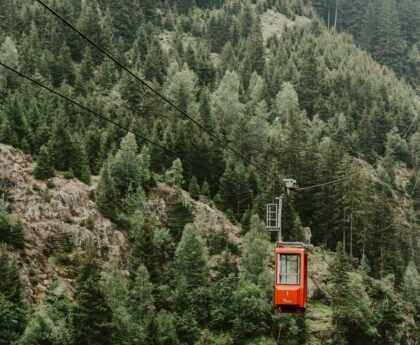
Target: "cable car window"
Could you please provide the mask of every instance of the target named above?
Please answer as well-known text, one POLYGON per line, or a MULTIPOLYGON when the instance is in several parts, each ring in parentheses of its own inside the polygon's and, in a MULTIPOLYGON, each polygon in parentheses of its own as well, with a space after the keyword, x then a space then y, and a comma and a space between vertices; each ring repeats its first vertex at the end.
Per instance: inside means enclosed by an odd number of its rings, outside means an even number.
POLYGON ((300 285, 300 255, 296 254, 278 254, 278 266, 277 279, 277 283, 283 285, 300 285))

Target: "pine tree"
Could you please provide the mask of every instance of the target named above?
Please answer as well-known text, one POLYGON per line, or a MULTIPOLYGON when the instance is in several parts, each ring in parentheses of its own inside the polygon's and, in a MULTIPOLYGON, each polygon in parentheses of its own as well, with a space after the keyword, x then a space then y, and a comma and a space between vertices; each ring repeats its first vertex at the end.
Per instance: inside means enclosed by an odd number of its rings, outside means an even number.
POLYGON ((250 231, 245 235, 240 267, 242 276, 248 281, 252 282, 255 284, 264 284, 267 280, 268 277, 266 268, 270 260, 271 253, 270 252, 271 245, 269 241, 268 234, 264 224, 257 215, 252 215, 251 222, 250 231))
POLYGON ((2 127, 0 133, 0 140, 5 143, 25 151, 29 150, 27 138, 29 137, 29 131, 27 123, 26 114, 24 109, 22 96, 18 94, 12 94, 6 98, 4 102, 2 127))
MULTIPOLYGON (((70 307, 69 302, 65 297, 59 296, 48 296, 47 301, 35 311, 30 320, 24 333, 17 343, 17 345, 49 344, 54 345, 60 345, 58 344, 68 345, 72 344, 72 340, 69 318, 70 307)), ((51 290, 46 292, 51 294, 51 290)), ((50 290, 52 286, 49 287, 50 290)))
POLYGON ((192 198, 196 200, 198 200, 200 195, 200 191, 199 186, 197 180, 195 176, 194 175, 190 182, 189 189, 189 193, 192 198))
POLYGON ((45 180, 55 176, 54 165, 54 160, 50 152, 50 150, 47 146, 43 145, 40 150, 38 157, 36 166, 34 170, 34 176, 36 179, 45 180))
POLYGON ((70 169, 71 149, 72 148, 70 135, 69 132, 69 125, 68 121, 63 114, 63 110, 61 108, 58 116, 57 114, 57 119, 55 122, 52 136, 51 141, 49 145, 50 154, 52 154, 54 158, 54 165, 57 170, 66 171, 70 169))
POLYGON ((205 247, 199 236, 197 226, 194 224, 187 224, 184 229, 181 240, 178 245, 175 255, 175 266, 177 277, 185 277, 188 288, 196 288, 204 285, 207 281, 209 273, 207 263, 205 247))
POLYGON ((99 270, 95 253, 90 249, 87 257, 82 264, 78 279, 78 283, 79 287, 75 297, 75 304, 73 308, 72 319, 75 338, 80 345, 111 344, 112 342, 110 324, 112 320, 112 313, 100 288, 99 283, 99 270))
POLYGON ((183 166, 181 161, 178 157, 178 159, 174 160, 172 166, 169 170, 166 171, 165 176, 165 182, 169 185, 173 187, 181 188, 184 183, 183 174, 183 166))
POLYGON ((207 180, 206 178, 201 188, 201 194, 210 200, 211 196, 210 186, 207 180))
MULTIPOLYGON (((19 56, 18 51, 16 45, 14 41, 11 37, 7 36, 3 42, 0 47, 0 60, 4 63, 13 68, 18 69, 19 65, 19 56)), ((3 72, 0 76, 0 85, 5 89, 14 86, 16 78, 11 72, 3 72)), ((11 5, 12 9, 15 6, 11 5)), ((7 13, 11 16, 10 12, 7 13)))
POLYGON ((121 140, 120 148, 116 154, 114 159, 110 162, 110 169, 111 175, 114 180, 119 197, 126 197, 129 190, 137 190, 137 188, 141 183, 141 172, 142 168, 140 159, 137 155, 138 148, 135 137, 131 132, 126 137, 121 140))
POLYGON ((148 272, 145 266, 141 265, 137 268, 135 275, 134 281, 131 287, 128 298, 129 304, 129 311, 133 318, 134 322, 144 327, 144 329, 147 329, 147 324, 150 323, 153 310, 153 298, 152 294, 153 290, 153 285, 150 281, 148 272))
POLYGON ((194 218, 191 209, 191 205, 189 205, 180 192, 176 192, 170 199, 168 202, 167 219, 166 227, 170 230, 175 242, 179 242, 182 236, 185 225, 194 221, 194 218))
POLYGON ((369 298, 360 283, 352 281, 349 274, 350 270, 350 262, 347 256, 343 251, 341 243, 339 242, 336 249, 336 256, 329 266, 329 270, 333 289, 332 301, 333 317, 336 327, 333 336, 334 342, 338 344, 346 344, 350 341, 354 340, 362 344, 369 344, 376 332, 375 328, 371 324, 371 314, 372 312, 369 298), (358 297, 359 303, 354 304, 353 300, 358 297))
POLYGON ((25 248, 24 228, 22 223, 19 218, 11 227, 9 243, 16 248, 22 250, 26 249, 25 248))
POLYGON ((8 345, 12 342, 16 341, 25 329, 27 321, 27 306, 19 273, 17 267, 17 263, 11 260, 7 254, 4 247, 0 247, 0 317, 2 328, 2 332, 0 332, 0 344, 8 345))
POLYGON ((73 172, 75 177, 86 184, 90 184, 90 171, 88 159, 85 144, 83 139, 77 134, 73 134, 70 138, 70 158, 69 156, 70 162, 69 167, 73 172))
POLYGON ((161 85, 163 84, 166 73, 167 67, 167 60, 158 40, 156 39, 152 42, 146 57, 145 62, 143 67, 145 72, 146 79, 151 81, 155 80, 161 85))
POLYGON ((10 217, 8 213, 6 208, 2 205, 0 205, 0 242, 7 243, 9 242, 10 238, 11 230, 11 226, 12 228, 10 217))
POLYGON ((93 63, 91 51, 89 47, 87 47, 83 53, 83 57, 80 68, 80 72, 79 72, 83 82, 87 82, 93 79, 94 73, 94 65, 93 63))
POLYGON ((101 170, 98 186, 96 190, 96 204, 100 212, 105 216, 111 219, 115 219, 116 215, 117 195, 114 180, 110 174, 108 162, 107 160, 101 170))

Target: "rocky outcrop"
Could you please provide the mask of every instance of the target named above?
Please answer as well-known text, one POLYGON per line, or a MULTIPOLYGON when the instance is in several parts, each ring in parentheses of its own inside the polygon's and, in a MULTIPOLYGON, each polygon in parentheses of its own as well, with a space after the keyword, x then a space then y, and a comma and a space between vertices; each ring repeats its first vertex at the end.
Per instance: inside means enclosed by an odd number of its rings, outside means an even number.
POLYGON ((21 272, 29 296, 32 302, 42 301, 46 289, 51 282, 52 276, 57 275, 62 282, 72 289, 74 284, 74 274, 71 262, 75 253, 80 252, 90 240, 96 243, 101 258, 106 258, 108 252, 114 247, 121 247, 121 253, 129 253, 129 246, 124 234, 96 210, 93 198, 95 189, 76 180, 67 180, 61 177, 55 177, 48 182, 36 181, 32 176, 33 163, 30 157, 15 149, 7 146, 0 146, 0 184, 4 200, 8 205, 13 217, 19 218, 24 226, 25 244, 25 252, 21 272))

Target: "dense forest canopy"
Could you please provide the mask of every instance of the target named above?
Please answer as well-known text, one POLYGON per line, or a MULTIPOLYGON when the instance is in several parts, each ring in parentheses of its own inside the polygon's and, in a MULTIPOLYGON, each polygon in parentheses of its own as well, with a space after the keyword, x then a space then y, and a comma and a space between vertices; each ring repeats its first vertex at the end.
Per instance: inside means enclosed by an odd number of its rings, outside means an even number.
POLYGON ((124 231, 131 244, 132 255, 128 263, 122 263, 119 252, 98 259, 93 243, 86 246, 77 266, 76 291, 72 297, 57 293, 58 282, 51 285, 43 304, 34 308, 27 303, 17 269, 19 260, 24 260, 23 226, 9 214, 6 187, 0 193, 5 201, 0 208, 0 306, 1 344, 276 344, 279 324, 284 326, 284 344, 301 344, 310 341, 303 318, 274 316, 271 305, 270 251, 274 245, 261 221, 265 216, 265 205, 281 193, 281 178, 295 178, 301 187, 320 185, 289 196, 284 206, 283 233, 285 240, 303 240, 302 227, 310 227, 314 244, 333 251, 342 240, 331 268, 331 287, 324 300, 331 306, 336 327, 331 337, 334 344, 414 344, 419 320, 419 291, 418 287, 420 203, 420 139, 419 124, 420 102, 416 89, 420 84, 420 3, 416 0, 265 0, 251 1, 229 0, 126 0, 44 1, 206 129, 204 130, 175 110, 34 1, 0 0, 0 61, 121 125, 115 126, 0 67, 0 142, 20 149, 35 158, 34 178, 48 181, 56 175, 96 185, 95 199, 98 210, 124 231), (241 229, 242 246, 230 243, 223 233, 203 241, 183 191, 219 209, 241 229), (144 205, 150 191, 163 183, 176 190, 168 205, 168 222, 162 227, 144 205), (222 259, 216 267, 209 267, 208 255, 220 254, 222 259), (214 136, 233 148, 228 151, 214 136), (356 306, 351 300, 361 298, 356 306))

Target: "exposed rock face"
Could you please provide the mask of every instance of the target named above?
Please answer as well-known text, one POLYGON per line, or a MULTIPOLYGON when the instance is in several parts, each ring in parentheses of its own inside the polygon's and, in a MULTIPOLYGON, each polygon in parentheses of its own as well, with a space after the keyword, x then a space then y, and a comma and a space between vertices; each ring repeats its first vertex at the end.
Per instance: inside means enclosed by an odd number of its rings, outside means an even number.
POLYGON ((121 247, 121 253, 129 253, 128 243, 123 233, 117 230, 113 224, 96 210, 93 199, 94 189, 76 180, 66 180, 60 177, 56 177, 51 180, 53 184, 49 189, 44 181, 36 181, 32 176, 33 163, 30 157, 17 150, 7 146, 0 146, 0 185, 13 216, 19 218, 24 225, 25 233, 26 253, 21 270, 23 280, 30 298, 33 302, 42 301, 46 289, 55 273, 72 290, 74 283, 74 273, 72 267, 66 265, 66 261, 72 260, 72 252, 76 252, 84 247, 89 240, 96 243, 100 255, 104 258, 110 249, 114 247, 121 247), (63 262, 57 263, 57 258, 61 256, 63 262))

